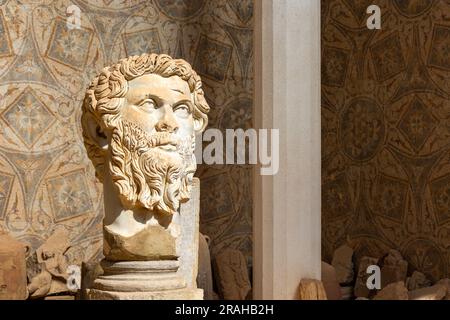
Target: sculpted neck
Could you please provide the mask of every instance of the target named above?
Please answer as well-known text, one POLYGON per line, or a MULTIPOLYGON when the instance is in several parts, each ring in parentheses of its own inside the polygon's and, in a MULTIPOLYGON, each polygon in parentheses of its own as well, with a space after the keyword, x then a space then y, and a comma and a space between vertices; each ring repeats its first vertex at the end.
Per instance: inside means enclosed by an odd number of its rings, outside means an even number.
POLYGON ((159 218, 157 219, 152 211, 145 208, 127 209, 123 207, 117 191, 112 180, 109 170, 104 170, 106 171, 103 184, 104 192, 104 206, 105 210, 104 225, 108 230, 125 237, 129 237, 132 236, 146 228, 146 226, 159 225, 166 227, 170 224, 170 218, 159 218))
POLYGON ((161 217, 150 210, 144 208, 128 209, 124 208, 121 202, 117 191, 108 172, 104 178, 104 205, 105 209, 104 228, 104 252, 106 260, 115 261, 156 260, 176 260, 178 256, 176 249, 176 240, 180 234, 180 228, 178 222, 178 213, 173 216, 167 217, 161 217))

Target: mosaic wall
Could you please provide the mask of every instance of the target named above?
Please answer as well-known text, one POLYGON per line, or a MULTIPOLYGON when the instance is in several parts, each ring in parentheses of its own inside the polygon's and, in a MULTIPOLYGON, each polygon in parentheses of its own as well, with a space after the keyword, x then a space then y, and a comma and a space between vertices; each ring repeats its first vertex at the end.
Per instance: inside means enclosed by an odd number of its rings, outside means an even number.
POLYGON ((335 248, 344 242, 347 236, 357 245, 357 256, 368 255, 380 258, 390 248, 397 248, 408 261, 412 270, 418 269, 434 279, 450 276, 450 0, 357 0, 331 0, 322 2, 322 197, 322 243, 324 259, 329 260, 335 248), (366 8, 371 4, 380 5, 382 14, 382 30, 366 29, 366 8))
MULTIPOLYGON (((191 63, 203 78, 206 96, 211 106, 210 127, 224 128, 251 127, 253 78, 252 63, 252 0, 190 0, 155 0, 151 1, 123 0, 26 0, 0 0, 0 227, 19 239, 26 241, 36 250, 58 227, 69 230, 72 247, 68 253, 71 263, 79 263, 83 260, 100 259, 102 246, 101 225, 103 210, 102 187, 95 181, 93 168, 84 150, 79 122, 84 91, 90 80, 101 68, 126 56, 150 51, 184 58, 191 63), (73 3, 81 9, 81 28, 69 30, 66 23, 66 10, 73 3)), ((207 192, 202 192, 201 231, 212 237, 213 253, 225 246, 242 249, 251 263, 251 207, 250 168, 241 166, 212 166, 200 168, 201 188, 207 192)))

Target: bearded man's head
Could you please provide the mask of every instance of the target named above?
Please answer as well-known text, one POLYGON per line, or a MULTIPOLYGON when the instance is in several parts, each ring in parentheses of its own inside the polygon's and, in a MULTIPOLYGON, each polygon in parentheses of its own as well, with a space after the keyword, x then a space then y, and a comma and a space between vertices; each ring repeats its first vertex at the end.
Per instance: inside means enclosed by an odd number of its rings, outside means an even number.
POLYGON ((123 59, 111 66, 105 68, 91 83, 87 90, 83 104, 82 125, 84 142, 89 156, 95 167, 97 177, 102 181, 106 175, 110 175, 124 207, 129 209, 143 207, 164 214, 172 214, 176 212, 180 203, 189 199, 190 185, 196 166, 194 153, 196 133, 203 131, 207 124, 209 108, 203 93, 201 79, 187 62, 181 59, 172 59, 169 55, 144 54, 123 59))

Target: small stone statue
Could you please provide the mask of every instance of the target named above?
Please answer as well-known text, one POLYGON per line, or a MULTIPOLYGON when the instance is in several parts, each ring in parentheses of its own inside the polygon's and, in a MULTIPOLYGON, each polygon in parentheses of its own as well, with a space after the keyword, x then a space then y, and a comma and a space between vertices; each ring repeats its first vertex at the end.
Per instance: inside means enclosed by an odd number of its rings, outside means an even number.
POLYGON ((203 131, 207 124, 207 115, 209 108, 203 93, 201 79, 186 61, 161 54, 143 54, 123 59, 109 67, 104 68, 88 88, 83 105, 82 126, 85 145, 89 156, 95 167, 97 176, 103 183, 105 196, 104 241, 104 259, 101 264, 105 274, 94 281, 94 288, 90 294, 92 299, 154 299, 201 298, 200 290, 183 291, 185 285, 180 276, 175 274, 179 266, 177 246, 183 228, 180 224, 179 210, 180 204, 189 200, 193 176, 196 170, 196 163, 194 154, 195 134, 203 131), (119 272, 122 276, 120 281, 113 276, 119 272))
POLYGON ((30 282, 28 285, 29 294, 31 299, 41 298, 53 294, 58 294, 64 292, 68 292, 67 281, 68 275, 67 271, 69 266, 66 255, 67 250, 70 248, 68 231, 63 228, 57 229, 56 231, 32 254, 38 269, 37 273, 33 272, 33 270, 29 270, 30 276, 30 282))

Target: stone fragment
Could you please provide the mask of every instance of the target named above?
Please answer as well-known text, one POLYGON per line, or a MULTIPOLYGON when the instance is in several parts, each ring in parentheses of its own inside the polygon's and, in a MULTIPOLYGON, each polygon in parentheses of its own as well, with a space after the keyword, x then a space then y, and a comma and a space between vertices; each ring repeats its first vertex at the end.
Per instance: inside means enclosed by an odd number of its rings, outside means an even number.
POLYGON ((108 258, 109 261, 135 261, 176 259, 177 255, 176 250, 176 238, 162 226, 158 225, 149 225, 133 235, 126 237, 116 233, 107 228, 104 228, 104 253, 108 258))
POLYGON ((28 289, 30 296, 31 299, 41 298, 46 296, 49 292, 51 288, 52 282, 52 276, 48 271, 44 270, 43 271, 34 277, 33 277, 31 281, 28 285, 28 289))
POLYGON ((347 245, 343 245, 335 250, 331 264, 335 268, 337 279, 340 284, 347 284, 352 282, 354 278, 354 267, 352 259, 353 255, 353 249, 347 245))
POLYGON ((51 295, 65 293, 71 292, 70 291, 67 285, 67 281, 66 280, 62 281, 63 280, 53 278, 51 282, 51 285, 47 295, 51 295))
POLYGON ((88 299, 88 291, 93 285, 95 279, 99 276, 103 274, 103 270, 98 262, 82 262, 81 269, 81 279, 80 300, 84 300, 88 299))
POLYGON ((342 286, 340 287, 341 291, 342 300, 351 300, 354 296, 354 288, 351 286, 342 286))
POLYGON ((54 278, 58 278, 62 280, 67 280, 67 270, 68 266, 66 257, 64 255, 70 247, 70 243, 68 231, 64 228, 58 228, 36 251, 37 259, 38 263, 44 264, 45 268, 54 278))
POLYGON ((29 259, 29 263, 35 263, 35 268, 28 275, 29 283, 28 288, 31 299, 45 297, 46 295, 57 294, 69 291, 67 287, 67 281, 68 275, 67 271, 69 266, 65 254, 70 247, 69 235, 67 229, 62 227, 55 230, 53 234, 36 250, 35 254, 31 255, 29 259))
POLYGON ((334 267, 328 263, 322 262, 321 267, 321 277, 322 281, 326 294, 328 300, 340 300, 342 299, 342 295, 341 290, 339 284, 337 280, 336 273, 334 267))
POLYGON ((45 300, 75 300, 75 296, 69 295, 57 295, 55 296, 48 296, 43 299, 45 300))
POLYGON ((383 265, 381 268, 381 288, 385 288, 388 284, 401 281, 405 282, 406 278, 408 269, 408 264, 406 260, 404 260, 400 253, 396 250, 392 249, 384 259, 383 261, 383 265))
POLYGON ((416 271, 414 271, 411 277, 409 277, 406 281, 406 285, 409 291, 431 286, 431 281, 427 279, 427 278, 423 273, 416 271))
POLYGON ((418 289, 411 291, 408 292, 409 300, 441 300, 446 296, 447 290, 446 286, 442 284, 436 284, 436 285, 428 287, 418 289))
POLYGON ((298 295, 299 300, 327 300, 327 298, 324 286, 322 282, 318 280, 310 279, 302 279, 300 282, 299 286, 298 295))
POLYGON ((447 279, 442 279, 437 282, 436 284, 438 284, 442 285, 446 287, 446 293, 445 300, 450 300, 450 279, 446 278, 447 279))
POLYGON ((367 268, 371 265, 377 265, 378 259, 366 256, 361 258, 361 260, 359 264, 357 276, 354 289, 354 295, 357 297, 364 297, 368 298, 370 293, 370 291, 367 287, 367 279, 371 275, 367 273, 367 268))
POLYGON ((5 233, 3 234, 0 233, 0 300, 24 300, 28 297, 25 254, 26 250, 24 245, 5 233))
POLYGON ((408 300, 408 291, 406 287, 405 286, 404 282, 400 281, 398 282, 392 283, 388 285, 380 291, 378 292, 374 298, 374 300, 408 300))
POLYGON ((27 282, 30 283, 33 278, 40 273, 41 273, 44 268, 45 268, 43 264, 39 263, 37 259, 37 255, 35 251, 29 253, 26 259, 27 282))
POLYGON ((245 258, 241 251, 232 249, 225 249, 217 254, 214 260, 214 274, 219 295, 225 300, 244 300, 251 289, 251 284, 249 279, 247 267, 245 258))
POLYGON ((49 237, 47 239, 36 251, 39 263, 45 262, 47 265, 49 258, 48 256, 53 256, 57 254, 64 254, 70 246, 70 243, 68 230, 63 227, 60 227, 55 230, 53 234, 49 237))
POLYGON ((198 264, 197 287, 203 289, 204 295, 204 300, 214 300, 213 291, 213 286, 211 265, 211 261, 209 248, 208 241, 208 237, 200 233, 199 236, 199 255, 198 260, 199 260, 198 264))
POLYGON ((359 297, 354 300, 370 300, 370 299, 363 297, 359 297))

